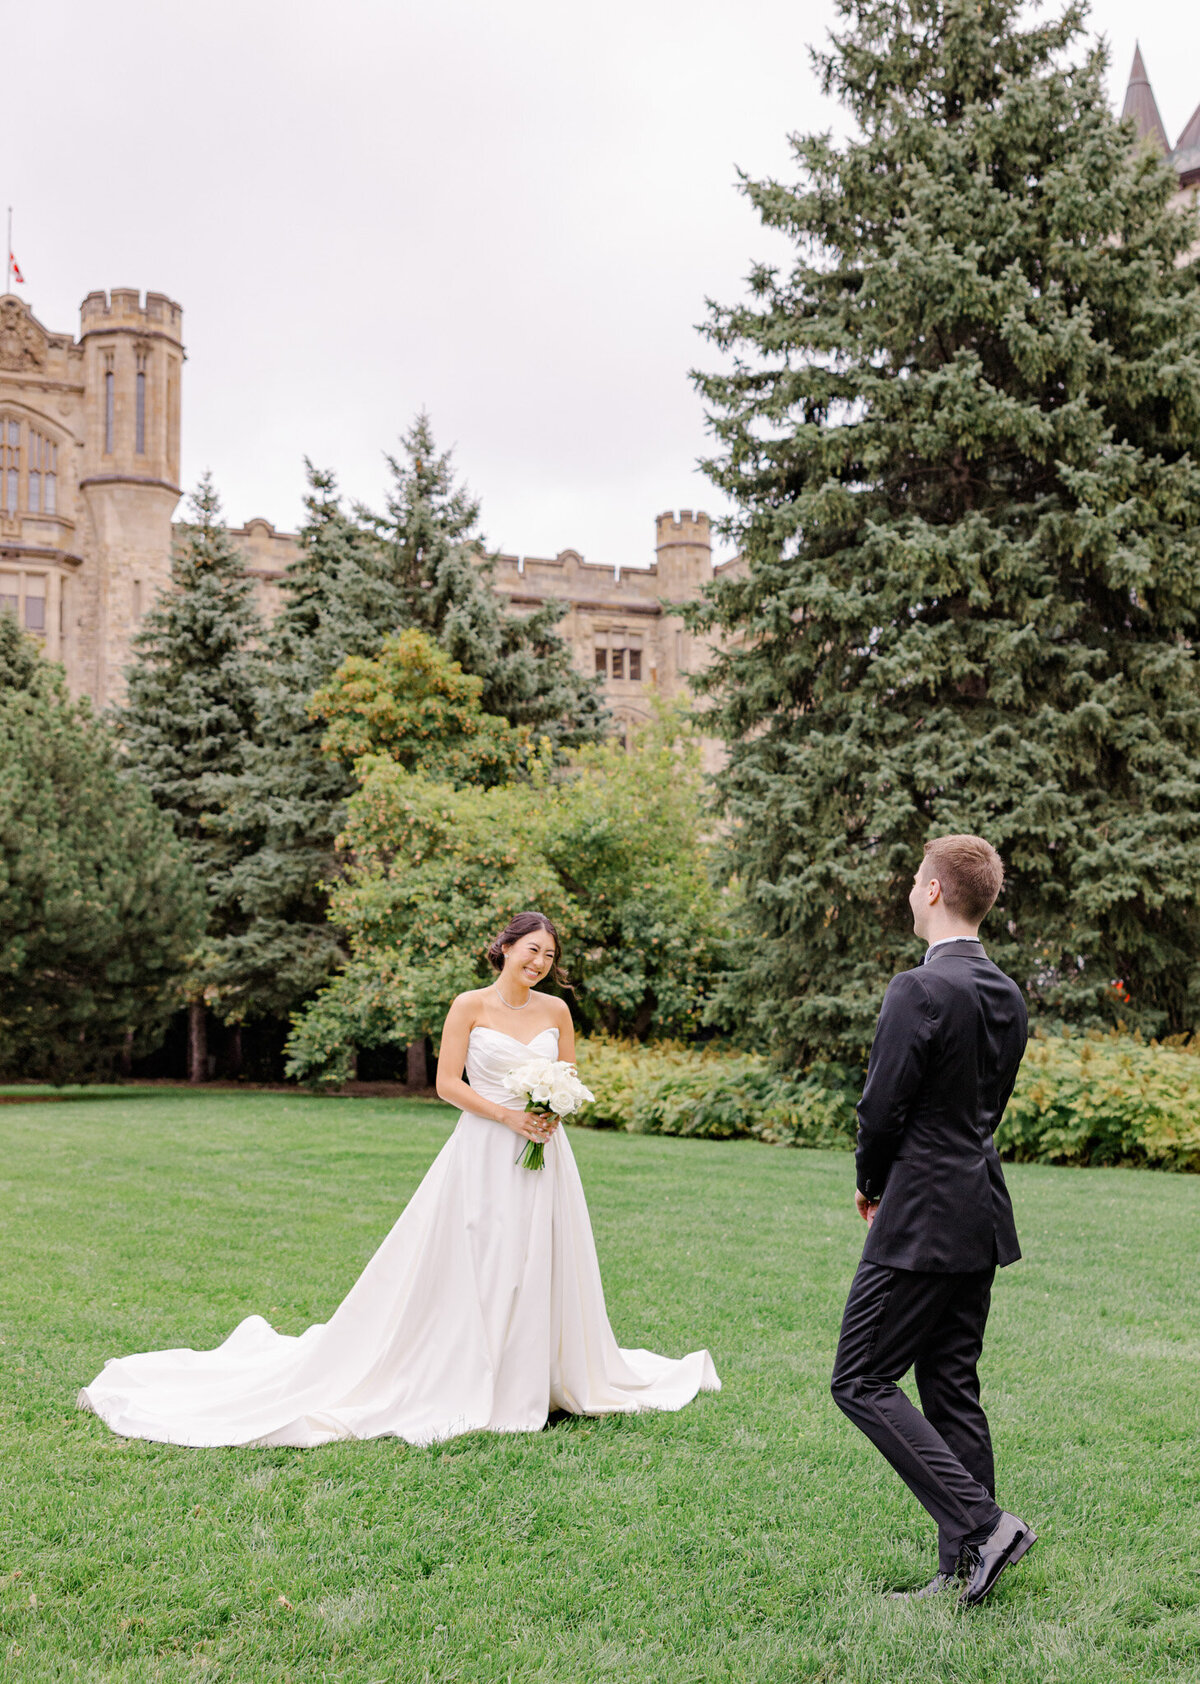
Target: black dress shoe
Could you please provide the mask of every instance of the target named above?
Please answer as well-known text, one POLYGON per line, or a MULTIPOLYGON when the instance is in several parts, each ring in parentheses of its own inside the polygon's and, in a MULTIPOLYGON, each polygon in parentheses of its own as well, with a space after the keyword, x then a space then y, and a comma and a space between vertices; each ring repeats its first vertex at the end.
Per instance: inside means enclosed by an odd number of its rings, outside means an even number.
POLYGON ((895 1590, 887 1593, 889 1599, 914 1600, 929 1599, 951 1588, 961 1576, 958 1572, 952 1573, 939 1570, 933 1579, 923 1586, 905 1591, 895 1590))
POLYGON ((960 1598, 960 1605, 964 1607, 977 1605, 991 1592, 1004 1569, 1020 1560, 1036 1541, 1036 1535, 1022 1520, 1007 1512, 1002 1512, 990 1535, 980 1545, 967 1547, 968 1569, 967 1585, 960 1598))

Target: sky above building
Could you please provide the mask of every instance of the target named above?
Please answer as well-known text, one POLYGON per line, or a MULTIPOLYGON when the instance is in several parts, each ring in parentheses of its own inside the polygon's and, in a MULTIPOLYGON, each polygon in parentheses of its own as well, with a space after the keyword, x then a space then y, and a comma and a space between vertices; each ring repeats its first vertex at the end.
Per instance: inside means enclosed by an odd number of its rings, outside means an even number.
MULTIPOLYGON (((90 289, 129 285, 166 292, 185 310, 184 484, 211 468, 232 524, 261 514, 285 530, 300 520, 304 456, 335 470, 347 494, 378 505, 386 482, 385 454, 422 406, 482 504, 482 530, 495 546, 548 556, 572 546, 595 562, 638 566, 652 559, 654 514, 669 507, 723 508, 697 464, 708 448, 703 412, 687 373, 716 359, 697 331, 708 297, 733 302, 752 260, 782 253, 736 190, 736 171, 791 178, 788 132, 845 127, 839 110, 821 97, 807 48, 823 41, 835 13, 827 0, 612 0, 603 8, 571 8, 545 0, 441 0, 433 7, 402 0, 210 0, 202 7, 131 1, 102 15, 79 0, 9 10, 5 24, 5 82, 0 204, 15 206, 14 248, 27 282, 18 291, 52 331, 77 331, 79 302, 90 289)), ((1200 101, 1200 11, 1191 0, 1098 1, 1091 22, 1112 46, 1111 93, 1119 109, 1136 35, 1172 143, 1200 101)))

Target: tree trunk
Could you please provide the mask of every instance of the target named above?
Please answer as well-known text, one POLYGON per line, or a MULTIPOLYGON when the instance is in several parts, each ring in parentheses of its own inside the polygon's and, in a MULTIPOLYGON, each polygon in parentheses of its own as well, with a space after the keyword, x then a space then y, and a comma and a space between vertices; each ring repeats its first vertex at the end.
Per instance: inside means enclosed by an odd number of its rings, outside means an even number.
POLYGON ((425 1038, 421 1039, 408 1044, 405 1088, 411 1091, 423 1090, 429 1086, 425 1038))
POLYGON ((125 1077, 132 1076, 133 1056, 133 1045, 134 1037, 132 1029, 126 1031, 120 1057, 120 1072, 125 1077))
POLYGON ((232 1077, 237 1078, 241 1077, 243 1066, 242 1025, 239 1023, 233 1025, 229 1033, 228 1050, 228 1072, 232 1077))
POLYGON ((194 1084, 204 1083, 207 1079, 207 1039, 206 1008, 203 1001, 194 1000, 189 1003, 189 1024, 188 1045, 189 1083, 194 1084))

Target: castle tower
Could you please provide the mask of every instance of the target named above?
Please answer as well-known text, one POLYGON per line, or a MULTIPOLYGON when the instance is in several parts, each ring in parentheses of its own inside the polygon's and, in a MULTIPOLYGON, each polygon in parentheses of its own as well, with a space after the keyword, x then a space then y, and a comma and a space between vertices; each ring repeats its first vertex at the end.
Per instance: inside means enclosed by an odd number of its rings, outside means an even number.
POLYGON ((712 571, 712 549, 710 519, 706 513, 683 509, 677 520, 672 510, 656 517, 656 559, 659 594, 673 601, 689 600, 697 595, 699 586, 710 582, 712 571))
POLYGON ((111 293, 89 292, 80 310, 85 400, 79 490, 94 565, 90 571, 81 621, 89 627, 87 671, 83 686, 101 703, 118 697, 123 689, 121 674, 130 657, 130 639, 142 614, 169 580, 173 513, 179 498, 181 375, 184 358, 180 307, 160 293, 148 292, 143 305, 137 289, 114 288, 111 293))
MULTIPOLYGON (((712 549, 710 520, 706 513, 682 509, 677 520, 672 510, 656 517, 656 556, 657 594, 671 602, 695 600, 712 578, 712 549)), ((704 664, 706 656, 682 621, 672 617, 663 624, 663 644, 659 666, 659 684, 670 694, 679 691, 685 676, 704 664)))

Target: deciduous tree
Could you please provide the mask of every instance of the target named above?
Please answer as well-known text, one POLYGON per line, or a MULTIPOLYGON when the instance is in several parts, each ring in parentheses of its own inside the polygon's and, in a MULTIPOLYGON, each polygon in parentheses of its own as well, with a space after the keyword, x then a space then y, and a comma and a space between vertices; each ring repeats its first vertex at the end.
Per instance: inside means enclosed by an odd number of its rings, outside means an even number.
MULTIPOLYGON (((534 906, 559 923, 568 970, 579 986, 573 1005, 583 1025, 639 1036, 687 1034, 697 1027, 723 953, 723 908, 709 881, 699 770, 687 723, 666 711, 628 752, 617 746, 588 750, 569 775, 555 770, 549 754, 522 758, 523 781, 486 787, 474 779, 455 785, 409 768, 428 762, 413 750, 411 733, 366 730, 376 751, 360 756, 344 837, 344 868, 332 895, 330 916, 348 933, 350 960, 298 1020, 289 1046, 289 1073, 307 1080, 340 1081, 353 1069, 355 1049, 436 1039, 452 997, 491 978, 484 958, 488 942, 517 912, 534 906), (381 749, 390 738, 400 750, 399 760, 381 749)), ((441 762, 443 774, 465 770, 456 759, 441 762)), ((487 725, 462 734, 469 747, 487 725)))

